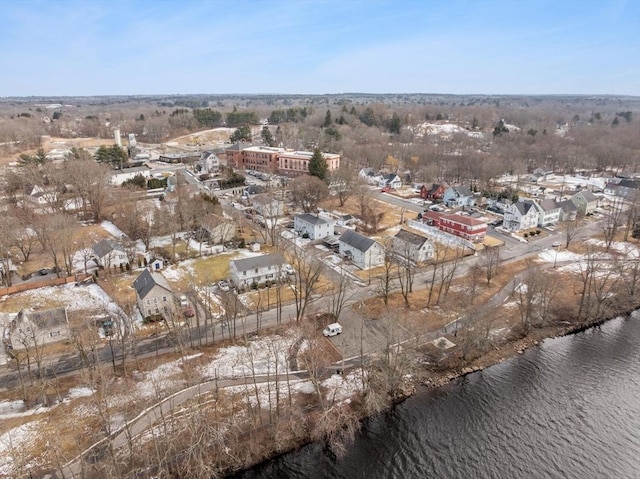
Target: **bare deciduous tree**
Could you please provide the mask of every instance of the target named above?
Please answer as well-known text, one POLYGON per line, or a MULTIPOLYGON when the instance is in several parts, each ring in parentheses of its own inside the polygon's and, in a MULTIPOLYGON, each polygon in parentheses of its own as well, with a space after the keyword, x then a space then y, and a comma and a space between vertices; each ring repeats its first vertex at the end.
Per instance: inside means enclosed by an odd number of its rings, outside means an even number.
POLYGON ((329 196, 329 190, 327 184, 315 176, 300 176, 291 181, 290 188, 294 204, 301 208, 305 213, 309 213, 315 211, 319 203, 329 196))

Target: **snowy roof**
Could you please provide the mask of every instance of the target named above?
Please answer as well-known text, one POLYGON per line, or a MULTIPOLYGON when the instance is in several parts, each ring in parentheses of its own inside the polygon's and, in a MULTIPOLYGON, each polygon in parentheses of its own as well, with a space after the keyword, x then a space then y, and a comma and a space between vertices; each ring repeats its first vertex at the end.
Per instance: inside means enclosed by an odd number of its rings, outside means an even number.
POLYGON ((145 269, 134 282, 133 286, 140 298, 144 298, 155 286, 159 286, 168 291, 172 292, 171 288, 164 277, 160 274, 151 272, 145 269))

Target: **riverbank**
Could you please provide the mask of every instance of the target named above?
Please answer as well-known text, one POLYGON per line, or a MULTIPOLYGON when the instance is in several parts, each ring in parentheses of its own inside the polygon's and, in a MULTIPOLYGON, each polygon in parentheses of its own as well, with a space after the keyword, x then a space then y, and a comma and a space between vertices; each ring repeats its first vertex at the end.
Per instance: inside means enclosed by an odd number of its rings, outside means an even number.
MULTIPOLYGON (((551 325, 541 328, 532 329, 526 336, 509 342, 496 349, 490 351, 460 367, 448 371, 434 372, 431 377, 423 381, 420 385, 432 388, 441 387, 452 381, 509 360, 531 348, 537 346, 544 340, 572 335, 603 324, 618 317, 629 317, 636 311, 640 310, 640 300, 632 308, 607 315, 603 318, 575 323, 551 325)), ((401 399, 406 399, 411 396, 406 396, 401 399)))
MULTIPOLYGON (((546 327, 532 329, 525 337, 513 340, 474 359, 454 369, 438 372, 424 371, 424 375, 410 377, 404 382, 392 404, 380 412, 385 413, 414 396, 420 387, 436 389, 465 376, 486 369, 514 358, 522 354, 528 349, 540 345, 544 340, 554 338, 573 335, 598 326, 619 317, 629 317, 636 311, 640 309, 640 299, 633 307, 625 311, 615 312, 601 318, 569 324, 565 323, 545 326, 546 327)), ((315 441, 309 440, 302 440, 296 444, 291 444, 285 450, 281 450, 276 454, 264 458, 248 468, 238 471, 231 472, 226 476, 238 479, 243 477, 243 472, 268 461, 272 461, 315 441)), ((374 416, 360 416, 361 425, 374 416)))

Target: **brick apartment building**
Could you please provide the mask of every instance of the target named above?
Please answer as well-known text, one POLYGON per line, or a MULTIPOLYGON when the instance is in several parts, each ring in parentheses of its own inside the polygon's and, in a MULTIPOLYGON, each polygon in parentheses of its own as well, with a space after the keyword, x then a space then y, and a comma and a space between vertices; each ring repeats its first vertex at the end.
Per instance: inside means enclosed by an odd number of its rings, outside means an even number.
MULTIPOLYGON (((244 146, 240 144, 236 144, 226 150, 227 163, 236 168, 248 170, 253 170, 265 173, 276 173, 287 176, 297 176, 308 173, 309 169, 309 162, 314 152, 288 150, 281 148, 262 146, 244 146)), ((327 163, 329 173, 336 170, 340 167, 340 154, 322 153, 323 156, 327 163)))
POLYGON ((486 222, 472 217, 455 214, 445 214, 429 211, 424 213, 422 219, 423 223, 472 242, 483 242, 488 227, 486 222))

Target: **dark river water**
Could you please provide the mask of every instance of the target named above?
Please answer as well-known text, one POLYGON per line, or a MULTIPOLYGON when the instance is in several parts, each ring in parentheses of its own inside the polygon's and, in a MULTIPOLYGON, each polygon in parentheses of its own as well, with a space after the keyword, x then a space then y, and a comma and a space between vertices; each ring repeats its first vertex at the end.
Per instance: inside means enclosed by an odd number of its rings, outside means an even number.
POLYGON ((567 478, 592 479, 640 478, 640 318, 616 319, 596 328, 568 337, 552 339, 516 358, 454 382, 436 391, 424 390, 395 408, 392 412, 368 421, 344 457, 336 460, 315 443, 238 475, 242 478, 567 478))

